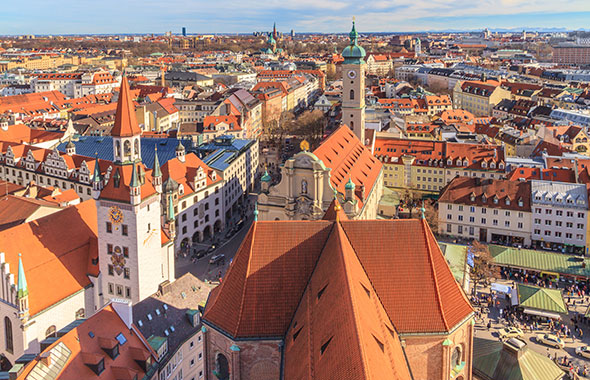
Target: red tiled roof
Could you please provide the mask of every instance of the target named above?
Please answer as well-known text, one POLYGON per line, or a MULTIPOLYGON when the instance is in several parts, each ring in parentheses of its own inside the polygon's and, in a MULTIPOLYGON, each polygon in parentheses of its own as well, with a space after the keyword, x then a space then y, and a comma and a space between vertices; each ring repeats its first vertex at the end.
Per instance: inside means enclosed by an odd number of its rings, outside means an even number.
POLYGON ((505 209, 519 211, 531 211, 530 198, 531 187, 530 182, 489 179, 483 179, 467 177, 456 177, 445 187, 439 199, 439 203, 448 203, 468 205, 476 205, 482 207, 505 209), (497 197, 497 203, 493 200, 497 197), (522 200, 522 206, 518 204, 522 200))
POLYGON ((121 84, 121 88, 118 101, 115 122, 111 132, 111 136, 126 137, 140 135, 141 133, 136 117, 134 104, 130 94, 129 84, 126 77, 124 77, 121 84))
MULTIPOLYGON (((336 188, 340 194, 345 194, 345 185, 350 178, 356 186, 356 189, 360 191, 361 186, 365 186, 365 194, 369 194, 376 182, 382 169, 382 165, 380 161, 376 159, 366 147, 346 125, 342 125, 325 140, 313 153, 328 167, 332 169, 330 178, 332 186, 336 188)), ((356 197, 360 208, 363 208, 364 200, 357 193, 356 197)))
POLYGON ((88 274, 98 276, 98 265, 91 265, 92 258, 97 257, 97 248, 96 244, 97 234, 97 214, 94 200, 89 200, 42 218, 0 232, 0 245, 16 281, 18 268, 18 254, 21 253, 29 291, 29 313, 33 315, 76 293, 91 284, 88 274), (64 238, 64 231, 68 231, 68 239, 64 238))
POLYGON ((549 181, 554 181, 575 183, 575 178, 574 171, 570 169, 553 169, 531 168, 523 167, 514 169, 507 175, 507 179, 513 181, 524 180, 541 179, 549 181))
MULTIPOLYGON (((113 200, 125 202, 130 202, 130 185, 133 168, 133 165, 117 165, 113 167, 112 174, 108 182, 101 191, 100 196, 101 199, 113 200), (120 178, 118 186, 115 186, 115 176, 118 171, 120 178)), ((151 175, 151 170, 146 169, 142 163, 137 164, 137 174, 141 177, 142 170, 144 174, 144 180, 140 187, 141 199, 144 199, 156 193, 156 191, 152 183, 153 179, 151 175)))
MULTIPOLYGON (((61 337, 42 352, 48 352, 58 345, 65 345, 71 352, 62 367, 53 362, 51 369, 57 372, 57 378, 61 380, 94 379, 124 379, 143 378, 146 374, 137 361, 151 358, 151 363, 155 363, 157 354, 145 343, 146 339, 137 328, 130 330, 116 311, 113 304, 109 304, 85 321, 61 337), (126 340, 125 344, 119 344, 119 354, 113 359, 101 348, 101 342, 109 341, 116 342, 115 338, 121 333, 126 340), (98 376, 86 363, 99 361, 104 359, 104 371, 98 376)), ((23 380, 30 378, 36 378, 32 372, 41 359, 37 357, 25 366, 22 372, 18 375, 17 380, 23 380)))
POLYGON ((322 221, 279 221, 257 222, 252 227, 235 257, 223 283, 211 294, 203 319, 236 338, 257 337, 280 337, 284 336, 306 288, 310 291, 308 282, 314 267, 316 272, 327 265, 331 271, 333 263, 323 257, 331 255, 328 243, 337 229, 334 225, 340 222, 357 259, 365 270, 369 281, 366 286, 373 287, 391 322, 400 333, 439 332, 449 331, 473 311, 461 288, 457 285, 443 256, 427 225, 417 220, 373 221, 350 221, 332 222, 322 221))

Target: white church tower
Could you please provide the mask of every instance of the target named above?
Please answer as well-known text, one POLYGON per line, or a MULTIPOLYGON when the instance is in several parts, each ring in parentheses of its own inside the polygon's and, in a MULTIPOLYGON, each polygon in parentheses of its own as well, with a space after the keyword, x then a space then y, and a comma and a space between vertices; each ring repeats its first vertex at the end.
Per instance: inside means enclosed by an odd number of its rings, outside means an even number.
POLYGON ((136 120, 135 109, 130 93, 128 82, 125 77, 122 82, 117 108, 115 123, 111 133, 113 141, 114 164, 111 176, 100 192, 97 203, 100 277, 99 293, 101 305, 114 298, 125 299, 138 302, 155 293, 161 283, 167 280, 174 281, 174 254, 162 249, 161 230, 161 221, 160 188, 156 185, 161 182, 161 171, 155 170, 149 176, 141 160, 141 131, 136 120))
POLYGON ((365 138, 365 65, 364 58, 366 54, 364 49, 358 45, 358 34, 355 27, 355 21, 349 34, 350 38, 350 44, 343 51, 342 55, 344 59, 342 66, 343 93, 342 94, 342 123, 347 125, 355 134, 364 145, 366 143, 365 138))

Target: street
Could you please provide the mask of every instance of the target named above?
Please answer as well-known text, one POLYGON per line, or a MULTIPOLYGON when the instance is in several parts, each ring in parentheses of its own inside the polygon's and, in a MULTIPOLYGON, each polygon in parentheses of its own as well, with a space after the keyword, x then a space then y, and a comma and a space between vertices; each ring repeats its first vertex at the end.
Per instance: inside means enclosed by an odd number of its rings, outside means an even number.
MULTIPOLYGON (((218 282, 219 276, 223 277, 235 254, 239 248, 253 221, 253 214, 249 212, 242 228, 236 233, 228 239, 222 237, 220 242, 216 244, 217 248, 203 257, 198 259, 194 263, 190 254, 185 257, 180 255, 176 259, 176 279, 188 272, 190 272, 202 281, 207 281, 218 282), (213 255, 225 254, 225 264, 209 265, 209 260, 213 255)), ((210 240, 199 243, 195 243, 196 250, 207 249, 210 247, 212 242, 210 240)), ((223 237, 227 229, 218 234, 223 237)))
MULTIPOLYGON (((590 373, 590 360, 579 356, 575 354, 575 348, 590 344, 590 326, 582 322, 575 324, 573 318, 577 316, 583 316, 588 307, 587 297, 579 297, 574 291, 570 298, 564 291, 564 298, 567 303, 569 297, 571 303, 568 304, 569 314, 562 319, 563 323, 573 329, 574 324, 583 329, 583 336, 581 340, 576 332, 574 339, 571 337, 561 337, 565 344, 565 349, 558 349, 536 342, 535 337, 537 334, 554 333, 541 324, 539 329, 532 332, 528 329, 524 328, 522 323, 517 324, 524 332, 524 338, 529 348, 543 355, 559 359, 566 355, 567 360, 571 360, 574 368, 579 368, 582 372, 586 367, 590 373)), ((500 301, 500 305, 490 307, 488 313, 482 312, 482 318, 477 320, 475 326, 475 337, 489 339, 498 340, 499 336, 498 331, 502 328, 509 326, 505 319, 501 319, 500 314, 500 310, 505 311, 508 304, 508 300, 498 297, 495 299, 500 301), (489 321, 491 325, 489 331, 487 327, 489 321)), ((490 287, 478 286, 478 295, 490 295, 490 287)), ((494 282, 513 287, 513 281, 501 279, 494 282)), ((481 311, 487 308, 474 306, 475 309, 481 311)))

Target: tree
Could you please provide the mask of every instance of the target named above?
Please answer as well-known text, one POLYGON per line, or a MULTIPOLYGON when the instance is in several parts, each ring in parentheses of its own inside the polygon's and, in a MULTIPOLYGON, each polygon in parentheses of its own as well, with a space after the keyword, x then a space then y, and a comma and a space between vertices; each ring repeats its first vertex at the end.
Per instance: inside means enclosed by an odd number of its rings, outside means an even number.
POLYGON ((476 294, 478 284, 487 280, 494 274, 492 267, 492 258, 488 246, 474 239, 468 247, 467 258, 469 264, 471 260, 470 257, 473 257, 473 265, 471 268, 471 277, 473 281, 473 293, 476 294))
POLYGON ((435 206, 435 203, 431 201, 426 201, 424 202, 425 214, 425 218, 429 226, 430 227, 434 234, 438 234, 438 212, 435 206))
POLYGON ((306 139, 313 147, 320 142, 322 138, 326 124, 326 118, 322 111, 316 110, 311 111, 307 110, 298 117, 295 122, 295 134, 300 137, 306 139))

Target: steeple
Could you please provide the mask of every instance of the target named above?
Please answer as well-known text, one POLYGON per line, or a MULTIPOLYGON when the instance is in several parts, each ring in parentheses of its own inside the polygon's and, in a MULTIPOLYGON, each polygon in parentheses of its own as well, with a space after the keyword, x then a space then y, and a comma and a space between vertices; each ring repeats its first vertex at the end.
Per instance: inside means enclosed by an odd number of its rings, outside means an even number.
POLYGON ((124 76, 121 84, 114 125, 111 131, 113 142, 113 151, 114 163, 119 165, 124 164, 129 164, 141 161, 141 143, 140 139, 141 133, 136 117, 134 104, 126 77, 124 76))
POLYGON ((158 193, 162 193, 162 174, 158 157, 157 148, 157 146, 155 146, 154 159, 154 163, 152 175, 153 179, 153 183, 155 188, 158 193))
POLYGON ((121 84, 120 89, 116 112, 115 122, 110 134, 114 137, 129 137, 139 135, 141 135, 141 130, 137 121, 135 111, 135 106, 131 94, 128 82, 127 77, 123 77, 121 84))
POLYGON ((178 145, 176 148, 176 156, 181 162, 185 162, 185 148, 180 139, 178 145))
POLYGON ((345 201, 348 202, 354 202, 355 185, 351 178, 349 176, 349 180, 345 185, 345 201))
POLYGON ((27 320, 29 316, 29 308, 28 297, 29 293, 23 264, 21 255, 19 252, 18 282, 17 283, 17 293, 19 312, 19 317, 24 320, 27 320))
POLYGON ((268 192, 270 187, 271 179, 272 179, 265 165, 265 171, 262 177, 261 178, 261 190, 264 192, 268 192))
POLYGON ((342 55, 344 59, 344 63, 347 64, 353 63, 356 64, 363 63, 363 59, 366 55, 365 51, 362 47, 358 45, 358 38, 359 36, 356 30, 355 21, 353 21, 352 28, 351 32, 349 33, 350 43, 347 47, 343 50, 342 55))
POLYGON ((168 221, 174 221, 175 219, 174 207, 173 200, 173 196, 170 194, 168 197, 168 211, 167 218, 168 216, 168 221))
POLYGON ((140 203, 141 199, 140 183, 139 176, 137 172, 137 166, 135 163, 133 166, 130 183, 129 185, 130 189, 131 204, 136 205, 140 203))
POLYGON ((97 152, 96 154, 95 165, 92 180, 92 184, 93 188, 92 190, 94 199, 98 199, 100 195, 100 191, 102 190, 102 181, 99 164, 98 156, 97 152))
POLYGON ((175 230, 176 226, 175 221, 175 214, 174 209, 173 198, 172 194, 168 194, 168 207, 166 220, 167 224, 168 233, 170 237, 171 240, 174 240, 176 232, 175 230))
POLYGON ((19 252, 19 262, 18 275, 17 294, 18 298, 21 298, 28 295, 28 290, 27 281, 25 276, 24 267, 22 261, 22 256, 19 252))

